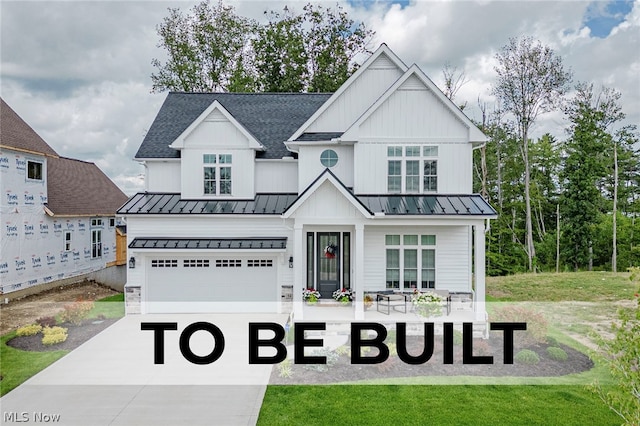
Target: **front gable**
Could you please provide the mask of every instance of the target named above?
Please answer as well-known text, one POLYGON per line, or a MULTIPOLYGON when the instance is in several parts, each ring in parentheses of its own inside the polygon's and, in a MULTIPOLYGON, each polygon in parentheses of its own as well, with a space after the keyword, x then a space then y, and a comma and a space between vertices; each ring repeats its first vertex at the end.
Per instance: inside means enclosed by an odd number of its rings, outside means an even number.
POLYGON ((329 219, 348 218, 352 219, 365 217, 370 218, 374 216, 339 180, 328 168, 283 212, 282 217, 286 219, 291 217, 300 218, 329 219))
POLYGON ((387 90, 359 119, 349 127, 341 137, 341 141, 354 141, 384 139, 401 139, 405 141, 426 142, 485 142, 487 138, 435 85, 417 66, 413 66, 387 90))
POLYGON ((193 148, 233 148, 240 149, 245 148, 259 150, 263 150, 264 146, 243 126, 216 100, 212 104, 177 137, 169 147, 179 150, 193 148))
POLYGON ((343 132, 395 81, 402 76, 407 69, 406 65, 383 43, 344 84, 290 137, 288 141, 294 141, 306 133, 316 134, 320 133, 343 132))

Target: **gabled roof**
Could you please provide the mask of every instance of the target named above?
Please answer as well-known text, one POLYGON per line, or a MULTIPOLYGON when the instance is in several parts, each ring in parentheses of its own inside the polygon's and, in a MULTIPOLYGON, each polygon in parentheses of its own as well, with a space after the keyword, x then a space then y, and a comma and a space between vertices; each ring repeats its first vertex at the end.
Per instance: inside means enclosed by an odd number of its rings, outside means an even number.
POLYGON ((469 130, 469 142, 486 142, 488 139, 464 113, 449 99, 444 94, 424 73, 416 64, 413 64, 400 79, 399 79, 372 105, 345 131, 341 137, 343 141, 357 140, 357 131, 362 123, 363 123, 394 93, 410 78, 414 76, 420 80, 427 88, 432 93, 438 98, 440 102, 447 106, 454 116, 464 124, 469 130))
POLYGON ((172 92, 169 93, 135 156, 138 159, 180 158, 180 152, 169 147, 214 101, 218 101, 251 135, 265 147, 265 151, 255 153, 257 158, 277 159, 291 155, 283 143, 287 139, 332 95, 328 94, 304 93, 194 93, 172 92))
POLYGON ((384 55, 396 66, 403 71, 407 71, 407 67, 387 45, 384 42, 340 87, 332 96, 303 123, 290 137, 289 141, 297 140, 322 114, 326 110, 356 81, 365 70, 381 56, 384 55))
POLYGON ((37 154, 53 157, 58 157, 58 154, 9 106, 4 100, 0 98, 0 148, 6 148, 28 153, 37 154))
POLYGON ((373 213, 340 181, 330 169, 326 168, 300 195, 282 214, 283 218, 289 218, 298 208, 304 204, 307 199, 325 182, 329 182, 353 205, 363 216, 368 218, 373 217, 373 213))
POLYGON ((116 212, 127 200, 127 196, 93 163, 61 157, 59 158, 50 158, 47 162, 47 185, 48 199, 47 208, 49 212, 55 216, 113 216, 116 212))
POLYGON ((249 141, 250 146, 255 149, 264 150, 264 146, 243 126, 222 106, 218 100, 214 100, 212 104, 200 114, 201 115, 185 129, 171 145, 172 148, 177 149, 183 149, 185 140, 189 135, 192 132, 215 111, 219 111, 224 117, 227 120, 235 126, 249 141))

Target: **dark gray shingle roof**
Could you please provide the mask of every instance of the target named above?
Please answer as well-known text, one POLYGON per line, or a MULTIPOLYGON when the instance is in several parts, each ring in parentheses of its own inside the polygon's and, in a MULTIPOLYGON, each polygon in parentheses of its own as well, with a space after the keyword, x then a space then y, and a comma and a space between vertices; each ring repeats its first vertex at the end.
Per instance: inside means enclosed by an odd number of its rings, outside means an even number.
POLYGON ((315 133, 304 133, 297 138, 296 141, 330 141, 331 139, 338 138, 344 133, 342 132, 317 132, 315 133))
POLYGON ((0 98, 0 146, 55 157, 59 155, 13 110, 4 100, 0 98))
POLYGON ((265 147, 266 151, 256 153, 257 158, 275 159, 291 155, 283 144, 332 94, 300 93, 194 93, 172 92, 169 93, 134 158, 179 158, 179 151, 168 147, 198 116, 216 100, 265 147))

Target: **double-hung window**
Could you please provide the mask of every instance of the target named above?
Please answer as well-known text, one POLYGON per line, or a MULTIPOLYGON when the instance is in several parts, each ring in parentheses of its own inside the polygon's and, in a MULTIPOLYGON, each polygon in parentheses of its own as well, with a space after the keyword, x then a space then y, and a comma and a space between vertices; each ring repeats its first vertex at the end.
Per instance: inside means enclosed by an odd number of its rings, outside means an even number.
POLYGON ((435 235, 385 235, 386 255, 386 288, 401 289, 407 290, 412 289, 435 289, 436 277, 436 266, 435 261, 436 239, 435 235))
POLYGON ((27 178, 30 180, 34 180, 43 181, 43 163, 37 161, 27 160, 27 178))
POLYGON ((232 191, 232 176, 231 174, 232 154, 203 154, 204 174, 204 195, 231 195, 232 191))
POLYGON ((422 193, 437 192, 437 166, 438 146, 388 146, 387 151, 388 162, 387 191, 390 193, 422 193))

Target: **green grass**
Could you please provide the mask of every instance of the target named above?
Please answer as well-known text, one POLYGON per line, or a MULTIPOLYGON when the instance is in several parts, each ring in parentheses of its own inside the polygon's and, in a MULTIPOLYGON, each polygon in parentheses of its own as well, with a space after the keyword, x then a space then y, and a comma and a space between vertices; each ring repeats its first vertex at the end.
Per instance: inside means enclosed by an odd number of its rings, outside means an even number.
MULTIPOLYGON (((0 374, 3 378, 0 382, 0 396, 4 395, 28 379, 65 355, 70 352, 65 350, 45 352, 32 352, 19 350, 6 345, 6 342, 15 336, 15 331, 0 337, 0 374)), ((102 315, 106 318, 118 318, 124 316, 124 299, 122 293, 95 301, 95 306, 88 314, 88 318, 95 318, 102 315)))
MULTIPOLYGON (((331 424, 354 425, 382 425, 391 424, 414 425, 563 425, 620 425, 621 419, 584 385, 597 381, 608 387, 614 384, 605 366, 597 363, 590 371, 568 376, 552 378, 528 378, 525 385, 520 384, 523 378, 486 378, 486 385, 466 385, 465 383, 484 383, 482 378, 447 378, 417 377, 400 380, 393 384, 302 386, 268 386, 258 421, 258 425, 318 425, 331 424)), ((504 277, 487 277, 487 302, 514 301, 557 302, 561 301, 606 302, 632 299, 638 285, 630 282, 628 273, 581 272, 553 274, 527 274, 504 277)), ((588 354, 588 348, 564 334, 564 328, 552 323, 549 334, 560 342, 588 354)), ((615 315, 616 306, 609 309, 584 308, 590 312, 581 315, 605 316, 615 315)), ((570 327, 584 327, 580 334, 586 334, 592 329, 577 322, 570 327)))
POLYGON ((268 386, 257 425, 327 425, 331 424, 350 425, 481 425, 620 425, 620 420, 589 391, 579 386, 440 386, 336 386, 268 386))
POLYGON ((15 336, 15 331, 5 335, 0 338, 0 374, 3 378, 0 382, 0 396, 5 394, 54 362, 61 358, 69 352, 64 350, 47 352, 31 352, 19 350, 6 345, 6 342, 15 336))
POLYGON ((501 277, 487 277, 486 281, 487 295, 487 301, 539 301, 543 302, 562 301, 574 301, 597 302, 625 300, 632 300, 637 286, 630 281, 628 273, 592 272, 577 272, 575 273, 550 273, 524 274, 501 277))

